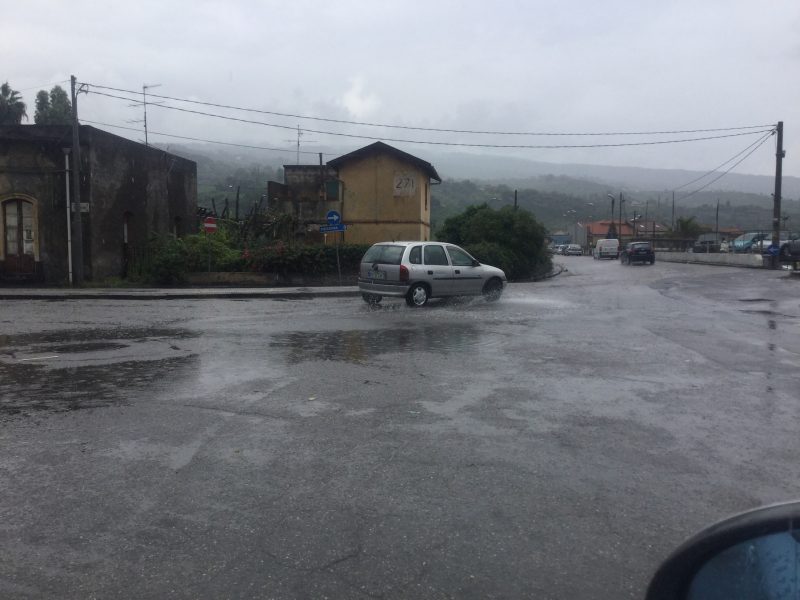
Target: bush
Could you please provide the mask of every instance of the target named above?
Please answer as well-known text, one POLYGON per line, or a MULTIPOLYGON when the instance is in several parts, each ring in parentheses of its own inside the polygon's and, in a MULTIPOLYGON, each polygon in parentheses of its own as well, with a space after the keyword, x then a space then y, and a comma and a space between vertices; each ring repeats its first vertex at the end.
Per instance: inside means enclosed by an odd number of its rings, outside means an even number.
POLYGON ((550 271, 552 267, 551 259, 545 248, 545 228, 527 211, 510 207, 495 210, 483 205, 470 207, 462 214, 447 219, 437 233, 437 239, 463 246, 481 261, 503 269, 510 280, 540 277, 550 271))
POLYGON ((187 251, 182 239, 177 239, 170 236, 158 236, 152 238, 148 247, 149 260, 144 274, 146 280, 156 284, 168 285, 185 282, 187 269, 187 251))
MULTIPOLYGON (((270 272, 275 272, 285 276, 292 274, 312 274, 319 275, 337 273, 336 246, 297 246, 291 247, 278 243, 253 250, 245 260, 246 268, 253 271, 270 272)), ((341 245, 339 249, 339 262, 343 273, 357 273, 361 258, 369 246, 365 245, 341 245)))

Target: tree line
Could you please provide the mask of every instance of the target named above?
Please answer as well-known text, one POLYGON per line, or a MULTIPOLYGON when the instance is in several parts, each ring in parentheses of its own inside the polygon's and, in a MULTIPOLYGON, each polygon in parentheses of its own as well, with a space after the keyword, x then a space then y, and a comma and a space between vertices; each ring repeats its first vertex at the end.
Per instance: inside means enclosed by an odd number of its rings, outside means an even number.
MULTIPOLYGON (((49 91, 41 90, 37 93, 35 101, 34 123, 40 125, 69 125, 72 121, 72 108, 70 99, 66 91, 60 86, 56 85, 49 91)), ((23 120, 28 120, 27 107, 20 93, 12 88, 6 80, 0 87, 0 125, 20 125, 23 120)))

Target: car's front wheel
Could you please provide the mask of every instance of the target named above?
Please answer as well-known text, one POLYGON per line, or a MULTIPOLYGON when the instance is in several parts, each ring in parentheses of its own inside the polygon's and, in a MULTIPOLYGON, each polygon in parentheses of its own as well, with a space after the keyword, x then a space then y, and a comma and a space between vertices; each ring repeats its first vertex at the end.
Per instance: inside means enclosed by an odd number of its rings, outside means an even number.
POLYGON ((409 290, 406 296, 406 302, 408 306, 415 307, 422 307, 428 302, 429 294, 427 286, 421 283, 415 283, 409 290))
POLYGON ((492 279, 486 283, 483 289, 482 293, 484 298, 488 301, 496 301, 501 297, 503 289, 501 280, 496 279, 492 279))

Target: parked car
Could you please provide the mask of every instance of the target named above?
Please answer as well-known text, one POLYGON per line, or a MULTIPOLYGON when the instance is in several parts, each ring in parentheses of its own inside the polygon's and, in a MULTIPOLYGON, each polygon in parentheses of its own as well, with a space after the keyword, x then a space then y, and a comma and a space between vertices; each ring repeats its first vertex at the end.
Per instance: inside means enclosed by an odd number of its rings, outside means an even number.
POLYGON ((579 256, 583 254, 582 248, 576 244, 568 244, 564 251, 564 255, 577 255, 579 256))
MULTIPOLYGON (((756 242, 752 246, 752 251, 755 253, 759 253, 764 254, 768 252, 768 248, 772 245, 772 235, 768 234, 765 238, 756 242)), ((780 253, 784 247, 792 241, 798 240, 798 234, 790 234, 786 232, 781 232, 779 240, 779 249, 778 253, 780 253)))
POLYGON ((617 259, 619 256, 619 239, 602 239, 597 241, 594 249, 593 256, 594 259, 610 258, 617 259))
POLYGON ((700 235, 693 245, 692 249, 694 253, 716 253, 721 252, 721 247, 723 239, 719 233, 706 233, 700 235))
POLYGON ((384 296, 405 298, 407 305, 414 307, 423 306, 433 297, 481 295, 492 302, 500 297, 507 282, 505 274, 500 268, 482 264, 461 248, 451 244, 434 242, 402 241, 377 243, 366 252, 361 261, 358 283, 364 301, 371 304, 378 304, 384 296))
POLYGON ((736 253, 753 252, 756 245, 763 240, 771 238, 771 234, 764 232, 749 232, 741 235, 733 240, 732 246, 731 250, 736 253))
POLYGON ((638 262, 645 263, 654 264, 655 260, 655 253, 650 242, 629 242, 622 251, 620 257, 621 264, 628 265, 638 262))

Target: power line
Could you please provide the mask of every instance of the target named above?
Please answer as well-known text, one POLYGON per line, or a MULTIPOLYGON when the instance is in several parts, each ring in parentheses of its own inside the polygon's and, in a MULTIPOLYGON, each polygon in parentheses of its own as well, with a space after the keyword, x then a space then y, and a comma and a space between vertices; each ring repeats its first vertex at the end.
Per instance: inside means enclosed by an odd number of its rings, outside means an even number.
MULTIPOLYGON (((287 153, 295 153, 296 149, 276 148, 227 142, 178 135, 149 130, 150 135, 157 135, 179 139, 216 144, 235 147, 272 151, 287 153)), ((135 128, 81 119, 81 122, 84 123, 132 131, 141 132, 141 128, 135 128)), ((318 152, 308 151, 300 151, 301 154, 309 154, 318 155, 318 152)))
POLYGON ((751 155, 772 136, 772 131, 769 134, 765 136, 759 141, 758 145, 751 149, 748 153, 735 163, 731 167, 721 174, 696 190, 680 198, 680 200, 684 200, 696 194, 705 189, 729 173, 751 155))
MULTIPOLYGON (((699 181, 712 174, 718 171, 727 164, 734 160, 754 146, 763 143, 763 139, 759 139, 754 142, 712 170, 684 184, 673 189, 672 191, 677 191, 699 181)), ((774 129, 769 132, 770 136, 774 134, 775 130, 774 129)))
MULTIPOLYGON (((749 131, 710 136, 670 140, 598 144, 567 144, 547 145, 499 144, 449 142, 425 140, 416 140, 380 137, 310 129, 304 129, 303 131, 317 134, 376 141, 458 147, 513 149, 576 149, 622 147, 658 145, 703 141, 760 134, 765 132, 763 129, 759 131, 749 131)), ((244 123, 295 131, 296 127, 246 119, 167 105, 152 104, 159 108, 244 123)), ((128 101, 132 99, 95 91, 91 93, 103 96, 128 101)))
MULTIPOLYGON (((342 124, 407 130, 484 135, 533 136, 623 136, 646 135, 671 135, 761 129, 774 126, 774 124, 754 125, 736 127, 682 130, 662 131, 626 132, 524 132, 468 130, 441 128, 410 126, 365 122, 319 117, 241 107, 163 95, 150 94, 151 97, 206 106, 291 118, 342 124)), ((138 94, 138 92, 125 89, 86 83, 90 87, 132 94, 138 94)))

